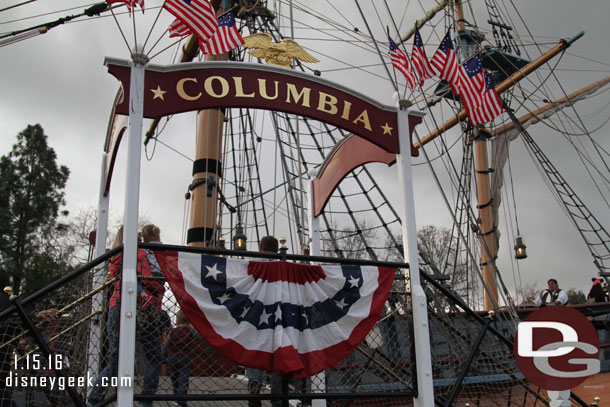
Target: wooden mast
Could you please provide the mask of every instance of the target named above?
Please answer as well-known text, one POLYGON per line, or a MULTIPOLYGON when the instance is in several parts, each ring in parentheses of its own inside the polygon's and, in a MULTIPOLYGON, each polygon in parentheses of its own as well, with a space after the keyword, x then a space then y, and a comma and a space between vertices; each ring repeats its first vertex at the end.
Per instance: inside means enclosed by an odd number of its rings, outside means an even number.
MULTIPOLYGON (((487 140, 491 135, 484 127, 480 126, 475 130, 474 141, 474 148, 477 189, 477 197, 479 213, 479 222, 478 229, 481 248, 481 259, 480 263, 483 275, 484 291, 484 310, 491 310, 498 306, 497 279, 497 271, 495 261, 497 256, 496 233, 494 225, 491 189, 489 161, 487 147, 487 140)), ((571 45, 571 43, 582 36, 582 33, 568 41, 563 40, 551 50, 512 75, 501 83, 495 88, 498 93, 505 91, 553 57, 571 45)), ((422 139, 422 140, 414 146, 418 148, 467 118, 466 110, 462 109, 458 114, 422 139)), ((456 0, 455 5, 459 29, 464 27, 462 4, 460 0, 456 0)))
MULTIPOLYGON (((222 169, 221 157, 222 145, 223 125, 225 118, 223 110, 218 108, 199 111, 198 118, 195 161, 193 165, 193 180, 189 188, 192 192, 191 197, 191 210, 189 226, 187 233, 187 244, 191 246, 204 247, 214 244, 215 240, 214 236, 216 227, 217 205, 217 185, 222 169)), ((180 62, 191 62, 199 52, 198 40, 195 35, 191 35, 184 46, 180 62)), ((146 134, 145 145, 151 139, 160 120, 154 119, 146 134)), ((206 54, 205 61, 219 61, 228 60, 228 53, 216 56, 206 54)), ((210 0, 212 5, 216 11, 217 15, 223 13, 224 9, 220 7, 222 0, 210 0)))
MULTIPOLYGON (((217 188, 222 172, 222 147, 223 125, 225 118, 224 109, 208 109, 199 111, 197 121, 197 134, 195 152, 195 160, 193 164, 193 179, 190 188, 191 192, 191 208, 189 226, 187 233, 187 245, 198 247, 213 247, 216 242, 216 237, 218 198, 217 188)), ((228 53, 220 55, 205 55, 205 61, 228 61, 228 53)), ((211 2, 218 14, 222 14, 225 10, 220 7, 220 0, 211 2)))
MULTIPOLYGON (((482 269, 484 289, 483 294, 483 304, 486 311, 496 308, 498 303, 497 284, 497 275, 495 261, 497 257, 496 236, 494 225, 490 173, 487 141, 490 135, 483 126, 477 126, 472 136, 474 140, 474 154, 477 191, 477 198, 479 213, 478 225, 480 246, 481 250, 480 257, 480 265, 482 269)), ((465 24, 462 0, 455 0, 455 17, 459 35, 464 34, 465 24)), ((462 54, 465 59, 472 57, 468 53, 468 49, 462 49, 462 54)), ((459 41, 460 47, 470 48, 465 46, 465 41, 459 41)))
MULTIPOLYGON (((222 145, 223 125, 225 117, 223 109, 206 109, 198 112, 195 162, 193 164, 193 181, 191 185, 192 192, 191 197, 191 207, 189 227, 187 234, 187 242, 188 246, 205 247, 212 247, 216 240, 215 235, 217 212, 217 186, 222 173, 222 145)), ((216 55, 206 55, 205 61, 221 61, 228 60, 228 54, 216 55)))
POLYGON ((493 202, 491 191, 490 172, 487 145, 487 140, 490 135, 488 131, 482 127, 475 129, 474 140, 474 149, 477 193, 477 197, 480 223, 479 228, 479 236, 481 251, 480 265, 482 269, 484 288, 484 310, 488 311, 496 308, 498 304, 497 283, 497 273, 495 261, 497 257, 496 236, 496 230, 494 226, 493 211, 493 202))

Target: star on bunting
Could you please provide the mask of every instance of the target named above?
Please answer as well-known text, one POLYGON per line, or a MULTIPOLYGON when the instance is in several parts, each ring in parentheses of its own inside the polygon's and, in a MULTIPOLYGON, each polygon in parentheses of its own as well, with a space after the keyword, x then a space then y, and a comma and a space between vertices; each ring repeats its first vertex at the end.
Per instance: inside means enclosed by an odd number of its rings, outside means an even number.
POLYGON ((356 278, 352 278, 347 281, 350 283, 350 288, 357 287, 360 281, 360 279, 356 278))
POLYGON ((217 269, 217 264, 213 264, 215 265, 213 267, 207 266, 206 267, 208 270, 206 277, 211 277, 215 280, 217 280, 217 275, 223 273, 217 269))

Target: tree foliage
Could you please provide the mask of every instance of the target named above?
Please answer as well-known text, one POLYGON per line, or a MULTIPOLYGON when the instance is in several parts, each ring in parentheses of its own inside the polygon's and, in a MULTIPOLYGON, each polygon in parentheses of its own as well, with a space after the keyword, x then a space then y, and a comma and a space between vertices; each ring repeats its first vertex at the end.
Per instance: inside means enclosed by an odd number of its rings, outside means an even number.
POLYGON ((585 293, 581 290, 578 290, 574 288, 571 288, 567 290, 567 292, 569 300, 569 304, 575 305, 576 304, 584 304, 586 301, 586 297, 585 293))
POLYGON ((40 124, 29 126, 17 135, 17 141, 8 155, 0 157, 0 257, 3 266, 12 278, 14 293, 19 293, 22 288, 28 287, 27 291, 31 293, 41 280, 55 273, 65 265, 66 261, 62 250, 57 251, 52 245, 57 235, 65 229, 65 225, 57 222, 60 208, 64 203, 64 190, 69 174, 68 167, 57 165, 55 152, 47 143, 47 138, 40 124))

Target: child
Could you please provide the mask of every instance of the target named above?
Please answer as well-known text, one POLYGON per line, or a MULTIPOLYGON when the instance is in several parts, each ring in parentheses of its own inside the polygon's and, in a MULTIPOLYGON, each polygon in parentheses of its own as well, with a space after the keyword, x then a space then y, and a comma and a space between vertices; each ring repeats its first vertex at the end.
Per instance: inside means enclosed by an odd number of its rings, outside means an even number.
MULTIPOLYGON (((167 358, 168 362, 168 367, 175 395, 186 395, 188 392, 191 363, 187 355, 188 349, 192 347, 192 342, 200 336, 190 324, 183 311, 179 311, 177 315, 176 327, 169 330, 165 343, 164 350, 164 354, 167 358)), ((184 400, 177 401, 176 405, 182 407, 187 407, 187 402, 184 400)))

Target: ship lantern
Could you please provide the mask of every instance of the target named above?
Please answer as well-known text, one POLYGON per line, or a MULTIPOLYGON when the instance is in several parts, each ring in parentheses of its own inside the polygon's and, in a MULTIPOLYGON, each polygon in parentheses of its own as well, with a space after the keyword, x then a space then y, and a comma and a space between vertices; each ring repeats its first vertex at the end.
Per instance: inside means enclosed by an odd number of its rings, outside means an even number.
MULTIPOLYGON (((221 250, 225 250, 225 240, 223 239, 221 239, 217 241, 217 248, 221 250)), ((224 254, 218 254, 219 257, 224 257, 224 254)))
POLYGON ((236 227, 235 232, 236 232, 233 238, 234 248, 234 250, 246 250, 246 244, 247 238, 243 231, 243 227, 239 223, 236 227))
POLYGON ((526 247, 526 246, 522 237, 521 236, 517 236, 515 242, 515 247, 514 245, 515 253, 515 258, 518 259, 523 259, 527 258, 526 247))

